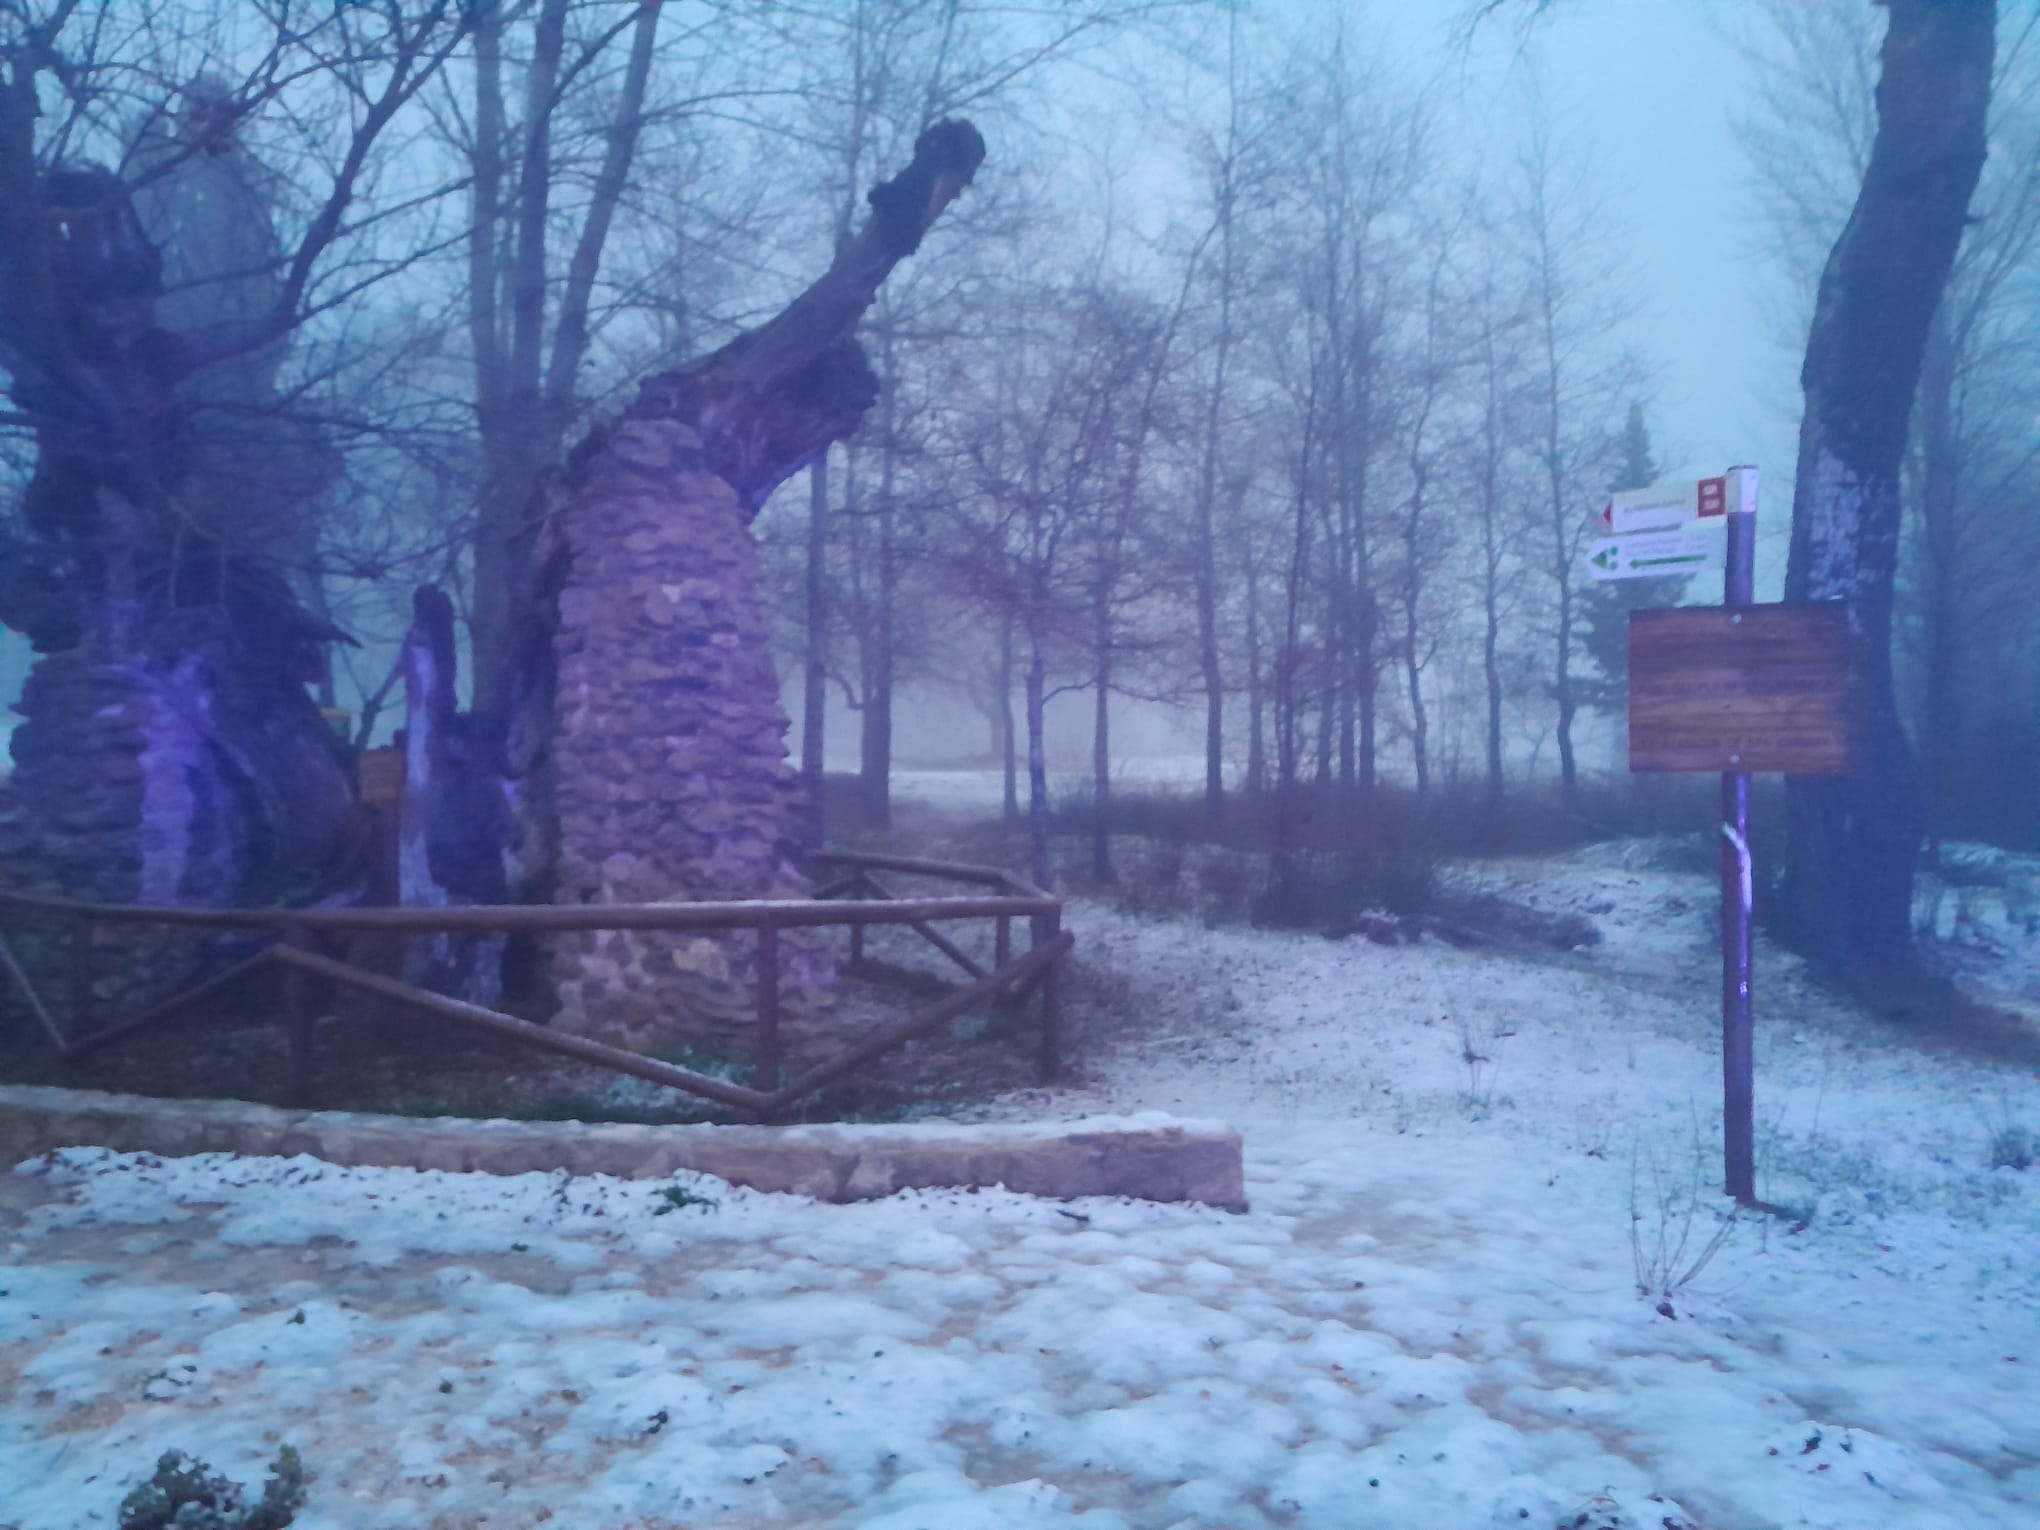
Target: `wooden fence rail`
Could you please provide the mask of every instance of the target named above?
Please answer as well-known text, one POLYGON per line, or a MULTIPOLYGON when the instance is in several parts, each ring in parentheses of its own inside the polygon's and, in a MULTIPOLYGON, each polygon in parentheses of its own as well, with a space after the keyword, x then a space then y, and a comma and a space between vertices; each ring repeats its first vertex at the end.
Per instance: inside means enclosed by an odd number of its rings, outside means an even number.
POLYGON ((1004 871, 961 863, 855 852, 828 852, 817 859, 847 870, 809 901, 406 908, 206 909, 93 903, 0 890, 0 970, 24 996, 36 1020, 68 1061, 159 1027, 262 969, 281 968, 285 975, 285 1026, 293 1103, 309 1104, 316 1093, 317 1033, 312 983, 338 985, 392 1005, 684 1091, 767 1121, 783 1116, 790 1105, 878 1057, 980 1006, 1008 1012, 1038 994, 1040 1001, 1038 1069, 1045 1082, 1060 1072, 1060 1019, 1055 976, 1075 941, 1061 926, 1061 901, 1004 871), (430 991, 337 958, 317 948, 343 935, 502 934, 601 930, 690 931, 749 929, 759 932, 753 1063, 757 1087, 746 1086, 430 991), (939 1001, 863 1036, 839 1054, 782 1083, 780 930, 842 926, 850 931, 853 964, 862 960, 865 929, 880 924, 911 928, 959 968, 969 983, 939 1001), (94 980, 98 929, 102 926, 145 925, 194 931, 239 930, 269 935, 269 944, 199 984, 111 1023, 96 1024, 94 980), (51 918, 67 923, 68 1024, 60 1024, 6 938, 6 925, 51 918), (998 890, 944 897, 900 896, 873 875, 882 870, 998 890), (988 968, 937 927, 940 922, 994 920, 994 955, 988 968), (1013 953, 1012 921, 1025 918, 1032 937, 1024 954, 1013 953))

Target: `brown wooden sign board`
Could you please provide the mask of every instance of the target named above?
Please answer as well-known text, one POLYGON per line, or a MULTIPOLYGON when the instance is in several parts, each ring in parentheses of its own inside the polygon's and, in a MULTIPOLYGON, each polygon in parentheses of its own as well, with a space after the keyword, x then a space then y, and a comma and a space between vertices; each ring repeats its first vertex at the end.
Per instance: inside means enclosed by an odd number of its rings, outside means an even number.
POLYGON ((1630 769, 1648 772, 1839 774, 1849 770, 1856 707, 1849 666, 1845 608, 1840 602, 1641 610, 1630 613, 1628 636, 1630 674, 1628 706, 1630 769))

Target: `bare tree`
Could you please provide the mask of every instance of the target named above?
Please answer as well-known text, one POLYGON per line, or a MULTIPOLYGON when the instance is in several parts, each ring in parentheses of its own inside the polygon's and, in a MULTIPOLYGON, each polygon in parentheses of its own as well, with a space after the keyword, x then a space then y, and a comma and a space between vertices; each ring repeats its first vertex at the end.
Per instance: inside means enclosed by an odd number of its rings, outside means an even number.
POLYGON ((1388 318, 1407 249, 1398 223, 1428 175, 1427 116, 1422 104, 1395 90, 1380 63, 1360 57, 1341 26, 1305 42, 1312 50, 1282 93, 1291 166, 1270 240, 1293 275, 1290 300, 1299 322, 1289 386, 1291 399, 1308 403, 1315 416, 1303 431, 1313 453, 1299 480, 1321 525, 1313 537, 1320 598, 1316 774, 1370 790, 1377 770, 1378 690, 1386 655, 1378 545, 1387 533, 1375 467, 1386 445, 1383 389, 1391 359, 1388 318))
POLYGON ((1472 327, 1468 376, 1472 391, 1463 457, 1477 546, 1473 595, 1479 623, 1480 667, 1484 705, 1483 735, 1487 808, 1491 816, 1499 814, 1505 791, 1503 634, 1522 570, 1514 552, 1516 519, 1510 512, 1507 489, 1516 455, 1514 428, 1519 415, 1511 391, 1518 375, 1515 349, 1524 315, 1509 302, 1496 276, 1497 261, 1477 257, 1477 275, 1469 282, 1468 312, 1472 327))
POLYGON ((593 335, 596 282, 639 144, 664 6, 657 0, 626 6, 539 0, 535 7, 483 0, 473 5, 472 96, 448 86, 446 119, 471 167, 466 296, 479 452, 470 625, 476 710, 494 713, 506 703, 517 626, 528 619, 518 593, 528 584, 533 487, 540 472, 555 462, 583 406, 583 370, 593 335), (582 146, 568 141, 571 113, 596 86, 605 86, 598 159, 571 216, 576 229, 560 270, 557 237, 565 156, 582 146), (511 110, 512 85, 521 85, 519 108, 511 110))
POLYGON ((1397 520, 1398 555, 1393 584, 1402 622, 1397 658, 1402 667, 1415 789, 1422 796, 1431 787, 1430 722, 1424 687, 1424 674, 1441 641, 1440 629, 1431 623, 1432 575, 1443 562, 1452 526, 1435 501, 1450 445, 1445 414, 1461 367, 1460 346, 1448 310, 1456 305, 1457 294, 1450 287, 1456 231, 1443 226, 1429 230, 1430 260, 1401 382, 1395 429, 1404 494, 1397 520))
POLYGON ((952 578, 999 628, 1009 624, 1019 641, 1027 743, 1029 844, 1032 875, 1044 886, 1050 878, 1045 706, 1056 690, 1111 683, 1110 665, 1117 641, 1109 632, 1097 653, 1101 588, 1108 625, 1128 574, 1124 485, 1140 443, 1140 371, 1153 351, 1097 326, 1080 292, 1036 287, 1023 307, 1031 318, 1025 329, 993 336, 948 406, 959 469, 971 492, 955 496, 947 562, 952 578))
POLYGON ((1198 671, 1204 694, 1204 797, 1207 820, 1215 825, 1222 817, 1225 792, 1225 676, 1221 665, 1219 536, 1217 517, 1233 355, 1236 344, 1240 289, 1246 276, 1241 225, 1252 182, 1268 167, 1255 164, 1259 137, 1268 127, 1267 119, 1249 124, 1237 14, 1228 15, 1224 123, 1200 150, 1211 220, 1187 264, 1185 296, 1191 279, 1202 276, 1212 302, 1206 383, 1194 503, 1192 549, 1198 671))
POLYGON ((1585 166, 1563 163, 1542 105, 1533 105, 1528 135, 1515 167, 1512 229, 1526 305, 1524 406, 1528 443, 1538 470, 1537 565, 1545 587, 1549 655, 1545 686, 1555 712, 1562 795, 1569 813, 1579 808, 1579 774, 1573 731, 1581 700, 1576 685, 1580 643, 1578 586, 1592 503, 1607 478, 1611 446, 1604 423, 1634 389, 1635 364, 1615 346, 1626 312, 1619 282, 1602 254, 1608 247, 1604 213, 1590 197, 1585 166))
MULTIPOLYGON (((831 236, 842 237, 873 166, 888 160, 935 119, 964 112, 986 121, 1012 106, 1044 73, 1157 14, 1183 8, 1183 0, 1086 0, 1042 9, 983 0, 850 0, 840 3, 776 6, 771 22, 804 66, 800 92, 808 108, 799 138, 816 151, 832 217, 831 236)), ((898 597, 907 567, 894 494, 881 491, 860 508, 868 548, 869 602, 855 623, 831 620, 832 585, 825 569, 834 541, 830 474, 824 462, 810 479, 808 546, 811 566, 803 586, 803 657, 802 776, 818 801, 825 756, 826 678, 855 672, 860 690, 860 793, 866 818, 882 824, 888 819, 893 703, 900 659, 898 597), (831 654, 831 635, 841 636, 856 652, 848 662, 831 654)), ((929 311, 947 308, 957 277, 932 260, 908 274, 867 325, 881 372, 882 397, 893 398, 906 380, 889 366, 899 332, 924 333, 929 311)), ((899 481, 894 415, 888 414, 858 449, 876 465, 876 481, 887 490, 899 481)), ((1004 217, 995 192, 963 215, 979 234, 1004 217)), ((1022 142, 1022 122, 1008 119, 1003 141, 1022 142)))

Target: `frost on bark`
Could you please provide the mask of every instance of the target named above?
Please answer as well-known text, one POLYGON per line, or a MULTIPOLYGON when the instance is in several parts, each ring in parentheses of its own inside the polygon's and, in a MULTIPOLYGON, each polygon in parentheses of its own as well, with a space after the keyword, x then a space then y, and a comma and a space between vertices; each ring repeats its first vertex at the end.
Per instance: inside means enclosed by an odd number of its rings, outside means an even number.
POLYGON ((1790 779, 1784 914, 1790 936, 1819 970, 1857 981, 1912 965, 1910 903, 1922 823, 1915 774, 1894 698, 1891 647, 1892 605, 1899 544, 1901 460, 1929 327, 1948 277, 1984 160, 1994 40, 1994 0, 1891 0, 1877 96, 1878 127, 1859 198, 1822 274, 1801 380, 1805 397, 1785 598, 1791 601, 1847 600, 1864 704, 1857 768, 1847 777, 1790 779))

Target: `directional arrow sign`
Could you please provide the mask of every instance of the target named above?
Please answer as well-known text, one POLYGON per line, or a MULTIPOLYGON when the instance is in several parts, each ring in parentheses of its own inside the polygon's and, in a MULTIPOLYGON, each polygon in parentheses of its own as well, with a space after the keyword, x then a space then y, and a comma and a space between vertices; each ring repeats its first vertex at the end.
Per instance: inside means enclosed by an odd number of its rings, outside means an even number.
POLYGON ((1739 505, 1740 478, 1736 473, 1615 492, 1596 517, 1598 530, 1619 535, 1668 531, 1692 526, 1696 521, 1706 525, 1739 505))
POLYGON ((1686 575, 1725 567, 1725 539, 1718 528, 1719 521, 1694 527, 1596 538, 1587 546, 1588 575, 1597 581, 1686 575))

